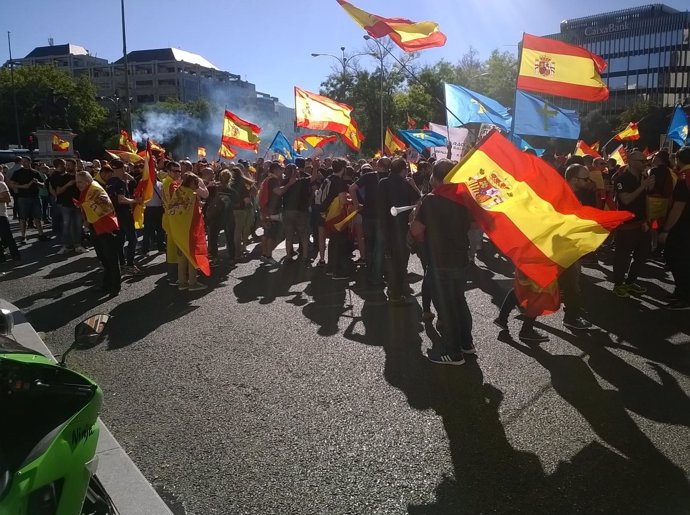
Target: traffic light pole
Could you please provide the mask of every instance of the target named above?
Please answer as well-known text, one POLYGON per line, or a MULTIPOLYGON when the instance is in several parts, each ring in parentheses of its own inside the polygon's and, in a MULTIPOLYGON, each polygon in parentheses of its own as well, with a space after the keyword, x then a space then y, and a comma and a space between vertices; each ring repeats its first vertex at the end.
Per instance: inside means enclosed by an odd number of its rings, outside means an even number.
POLYGON ((12 58, 11 43, 10 31, 7 32, 8 39, 9 59, 11 82, 11 87, 13 99, 13 106, 15 122, 16 134, 16 139, 18 147, 20 148, 22 147, 21 140, 19 124, 18 110, 17 105, 16 93, 14 81, 14 63, 12 58))

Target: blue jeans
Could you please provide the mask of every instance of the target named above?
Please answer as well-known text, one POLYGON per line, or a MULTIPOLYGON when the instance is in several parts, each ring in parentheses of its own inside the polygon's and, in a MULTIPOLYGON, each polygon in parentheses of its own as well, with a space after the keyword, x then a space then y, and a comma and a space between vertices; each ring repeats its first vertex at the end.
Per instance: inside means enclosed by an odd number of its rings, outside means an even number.
POLYGON ((74 207, 58 206, 62 216, 62 243, 66 246, 81 246, 82 217, 80 209, 74 207))
POLYGON ((441 336, 442 340, 441 354, 458 354, 463 349, 467 350, 473 348, 472 328, 472 318, 465 297, 465 292, 467 273, 467 267, 440 268, 430 265, 428 270, 432 286, 431 290, 434 304, 438 311, 439 320, 442 324, 441 336))

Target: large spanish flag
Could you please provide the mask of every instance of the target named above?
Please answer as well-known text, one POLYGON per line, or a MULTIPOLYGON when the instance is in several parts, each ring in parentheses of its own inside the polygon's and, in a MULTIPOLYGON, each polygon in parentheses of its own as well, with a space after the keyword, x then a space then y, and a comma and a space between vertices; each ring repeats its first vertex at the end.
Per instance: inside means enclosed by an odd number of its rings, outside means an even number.
POLYGON ((88 223, 92 225, 96 234, 98 235, 115 232, 119 229, 118 221, 114 209, 112 202, 104 189, 98 182, 93 181, 88 188, 80 192, 79 200, 74 203, 81 208, 88 223))
POLYGON ((424 49, 443 46, 446 41, 446 37, 439 29, 438 24, 432 21, 415 22, 404 18, 387 18, 372 14, 358 8, 344 0, 337 0, 354 21, 364 29, 372 38, 380 38, 387 35, 403 50, 407 52, 413 52, 424 49))
POLYGON ((224 143, 221 143, 221 145, 219 149, 218 154, 221 158, 231 160, 235 158, 237 154, 235 151, 224 143))
POLYGON ((137 150, 137 145, 135 141, 130 138, 128 134, 125 130, 121 130, 119 140, 119 150, 127 151, 136 154, 137 150))
POLYGON ((297 127, 307 128, 317 130, 327 130, 343 134, 347 131, 351 123, 351 113, 353 108, 347 104, 341 103, 320 95, 303 90, 295 86, 295 107, 296 123, 297 127))
POLYGON ((518 269, 544 289, 555 280, 561 271, 569 267, 579 258, 597 249, 616 226, 632 217, 631 213, 619 211, 604 211, 582 205, 560 174, 541 159, 521 151, 497 131, 493 131, 489 136, 448 174, 444 181, 434 192, 466 205, 483 229, 501 251, 508 256, 518 269))
POLYGON ((254 124, 244 120, 228 110, 225 110, 224 117, 224 121, 222 137, 222 143, 257 152, 260 141, 259 135, 262 129, 254 124))
POLYGON ((628 140, 639 140, 640 136, 638 128, 638 123, 630 122, 625 128, 614 137, 614 139, 619 141, 628 140))
POLYGON ((346 132, 342 134, 342 138, 345 143, 354 151, 359 152, 364 136, 360 131, 354 117, 351 117, 351 123, 346 132))
POLYGON ((179 186, 174 192, 166 211, 168 218, 168 236, 172 238, 174 243, 190 262, 206 276, 210 276, 210 268, 204 223, 200 205, 195 191, 185 186, 179 186))
POLYGON ((607 66, 603 58, 583 48, 547 38, 538 37, 523 33, 522 49, 517 82, 517 89, 531 91, 544 94, 590 101, 602 101, 608 99, 609 91, 600 76, 607 66))
POLYGON ((392 156, 398 151, 402 151, 407 148, 406 144, 400 139, 387 127, 386 131, 384 143, 384 151, 385 155, 392 156))
POLYGON ((147 203, 152 199, 155 185, 157 180, 156 169, 156 162, 153 156, 151 143, 148 139, 145 153, 144 166, 142 176, 135 189, 134 198, 143 198, 144 204, 135 204, 133 211, 133 216, 135 225, 135 229, 139 229, 143 228, 145 203, 147 203))

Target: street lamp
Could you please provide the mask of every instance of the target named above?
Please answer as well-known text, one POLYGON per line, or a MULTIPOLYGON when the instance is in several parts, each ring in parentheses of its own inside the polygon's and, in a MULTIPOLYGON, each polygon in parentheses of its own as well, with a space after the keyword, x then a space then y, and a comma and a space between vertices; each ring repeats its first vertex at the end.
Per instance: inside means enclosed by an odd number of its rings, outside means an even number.
MULTIPOLYGON (((111 102, 114 104, 116 111, 116 118, 118 133, 120 132, 121 128, 120 124, 122 116, 122 112, 120 106, 120 101, 123 99, 119 95, 117 88, 112 96, 101 96, 95 97, 99 100, 102 101, 106 100, 111 102)), ((129 100, 132 101, 131 97, 129 100)))
POLYGON ((380 148, 383 153, 385 140, 384 137, 384 77, 384 50, 380 42, 368 35, 363 35, 364 39, 368 41, 373 41, 377 46, 379 50, 379 55, 377 56, 380 61, 380 73, 381 77, 380 86, 380 144, 381 144, 380 148))
POLYGON ((345 52, 345 47, 340 47, 342 53, 342 57, 339 57, 333 54, 325 53, 311 53, 311 57, 317 57, 324 56, 331 57, 335 59, 339 62, 342 67, 343 73, 343 78, 347 72, 347 65, 353 58, 361 56, 367 56, 372 54, 366 53, 359 53, 346 57, 345 52))

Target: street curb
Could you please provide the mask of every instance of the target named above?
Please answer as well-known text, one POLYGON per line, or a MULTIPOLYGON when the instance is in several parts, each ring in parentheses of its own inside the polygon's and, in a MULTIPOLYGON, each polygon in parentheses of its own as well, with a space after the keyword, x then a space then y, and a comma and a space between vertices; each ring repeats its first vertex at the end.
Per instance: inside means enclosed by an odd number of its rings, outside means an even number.
MULTIPOLYGON (((124 449, 120 446, 111 433, 99 418, 100 434, 96 454, 99 461, 97 474, 121 515, 174 515, 141 472, 131 460, 124 449)), ((0 298, 0 308, 9 310, 14 320, 13 337, 27 347, 55 360, 53 355, 20 310, 5 300, 0 298)))

